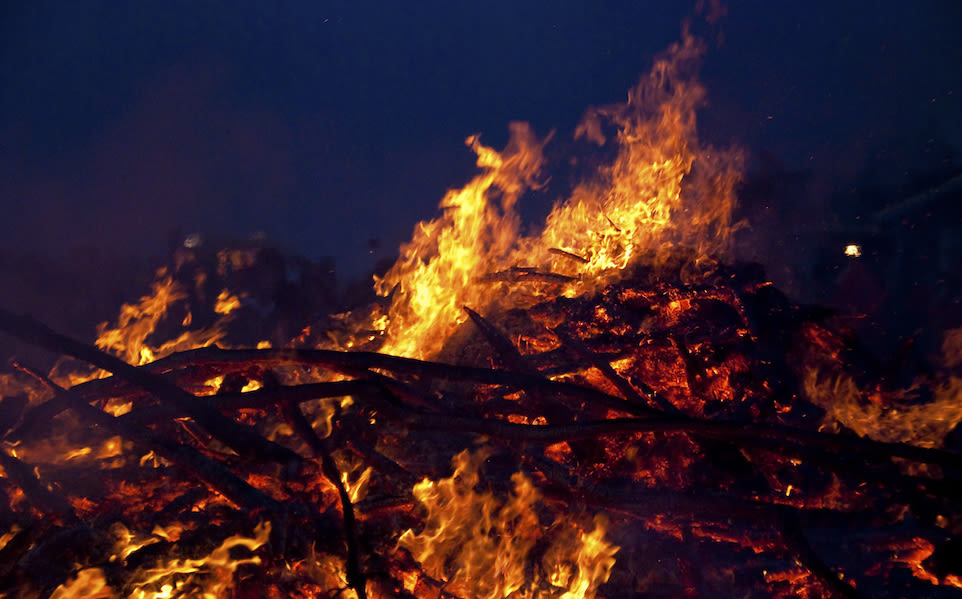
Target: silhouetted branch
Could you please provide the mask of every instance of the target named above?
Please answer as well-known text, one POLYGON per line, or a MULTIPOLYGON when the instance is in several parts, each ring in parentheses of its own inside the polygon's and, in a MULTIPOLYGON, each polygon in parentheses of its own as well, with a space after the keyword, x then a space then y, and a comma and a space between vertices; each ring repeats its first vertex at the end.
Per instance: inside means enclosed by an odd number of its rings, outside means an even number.
POLYGON ((131 365, 94 347, 77 341, 53 331, 29 316, 18 316, 0 308, 0 328, 25 341, 55 352, 71 356, 113 373, 117 376, 147 391, 162 401, 173 405, 187 414, 210 434, 241 454, 256 459, 268 458, 286 463, 298 463, 301 459, 296 453, 265 439, 249 427, 225 417, 212 407, 174 384, 145 370, 131 365))

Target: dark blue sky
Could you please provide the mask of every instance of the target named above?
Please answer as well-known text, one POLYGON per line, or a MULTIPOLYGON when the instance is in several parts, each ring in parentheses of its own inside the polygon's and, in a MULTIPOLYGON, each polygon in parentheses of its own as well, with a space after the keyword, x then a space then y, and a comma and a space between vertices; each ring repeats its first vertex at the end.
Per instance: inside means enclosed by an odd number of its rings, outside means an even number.
MULTIPOLYGON (((622 101, 657 53, 679 38, 680 23, 692 10, 690 2, 492 1, 471 3, 432 0, 367 2, 195 1, 84 2, 32 0, 0 12, 0 246, 58 251, 94 243, 130 253, 162 252, 170 228, 242 237, 260 230, 289 250, 310 256, 333 255, 348 273, 370 267, 367 239, 382 238, 381 256, 390 254, 418 220, 432 217, 444 189, 462 184, 472 173, 473 158, 462 139, 479 131, 487 144, 503 145, 509 120, 529 120, 540 135, 555 129, 562 148, 587 106, 622 101)), ((738 143, 754 154, 765 149, 791 168, 812 169, 822 194, 872 168, 895 178, 943 159, 932 139, 962 147, 962 5, 958 0, 785 2, 733 0, 714 31, 699 24, 695 29, 724 41, 708 50, 702 71, 710 99, 699 126, 703 137, 720 144, 738 143)), ((550 189, 533 201, 550 203, 562 192, 550 189)))

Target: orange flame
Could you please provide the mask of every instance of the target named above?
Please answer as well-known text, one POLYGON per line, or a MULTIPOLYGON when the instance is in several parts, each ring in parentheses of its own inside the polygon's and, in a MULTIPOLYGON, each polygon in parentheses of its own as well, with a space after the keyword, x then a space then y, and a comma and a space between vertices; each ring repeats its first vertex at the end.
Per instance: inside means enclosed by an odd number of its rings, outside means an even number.
MULTIPOLYGON (((567 201, 554 207, 539 241, 542 248, 557 247, 587 258, 588 262, 578 267, 578 274, 596 276, 605 271, 624 269, 645 250, 663 250, 678 242, 694 248, 700 256, 724 250, 734 228, 731 217, 735 204, 734 186, 740 178, 740 155, 734 151, 718 151, 699 145, 696 128, 696 110, 703 104, 706 92, 695 76, 704 47, 696 38, 687 34, 656 61, 650 73, 629 91, 627 103, 590 110, 575 133, 601 146, 607 142, 604 125, 615 126, 618 153, 613 163, 600 169, 596 180, 579 185, 567 201)), ((554 258, 554 267, 562 266, 560 258, 554 258)), ((601 279, 608 283, 615 273, 601 279)))
POLYGON ((395 355, 424 358, 436 354, 447 338, 466 317, 461 307, 467 304, 482 307, 486 305, 481 292, 473 286, 473 279, 494 265, 503 264, 517 241, 520 220, 513 208, 525 189, 535 185, 535 177, 541 165, 543 142, 539 142, 526 124, 512 123, 512 136, 507 148, 501 153, 480 144, 478 136, 470 136, 466 142, 477 155, 477 165, 484 170, 462 189, 449 191, 440 204, 443 214, 434 220, 417 224, 412 241, 401 247, 401 256, 383 278, 376 279, 376 291, 383 296, 395 293, 388 321, 379 327, 388 333, 387 345, 381 350, 395 355), (500 194, 500 210, 489 203, 489 195, 500 194))
POLYGON ((153 295, 143 296, 138 304, 125 304, 121 309, 116 328, 109 328, 105 322, 99 328, 99 334, 96 344, 99 348, 111 351, 131 364, 142 365, 155 359, 155 351, 146 344, 146 338, 152 334, 172 303, 186 298, 186 295, 170 275, 164 276, 158 273, 163 277, 153 283, 153 295))
MULTIPOLYGON (((236 535, 227 538, 207 556, 196 559, 170 560, 154 567, 145 569, 137 579, 130 584, 130 589, 124 596, 134 599, 157 599, 192 596, 196 596, 194 586, 202 582, 203 597, 224 597, 233 585, 233 573, 243 564, 260 564, 260 557, 236 558, 231 556, 230 551, 237 547, 244 547, 253 552, 267 542, 271 527, 267 521, 256 527, 252 538, 236 535)), ((120 592, 110 587, 102 570, 98 568, 88 568, 79 571, 75 577, 55 590, 50 599, 110 599, 122 596, 120 592)), ((116 525, 113 530, 117 540, 114 558, 122 562, 129 555, 146 545, 158 542, 158 538, 138 538, 121 525, 116 525)))
POLYGON ((804 387, 807 399, 826 410, 825 426, 832 428, 839 422, 862 436, 885 442, 906 443, 929 448, 942 446, 947 435, 962 422, 962 379, 953 373, 958 364, 962 339, 959 328, 944 333, 942 368, 932 376, 921 377, 906 388, 886 390, 860 388, 854 377, 833 361, 809 367, 804 374, 804 387), (921 403, 918 398, 921 389, 930 389, 932 396, 930 400, 921 403))
POLYGON ((384 277, 376 280, 376 290, 382 295, 394 294, 388 314, 374 321, 373 328, 387 332, 382 352, 425 359, 435 356, 464 317, 463 305, 482 313, 497 300, 510 305, 504 290, 493 291, 491 285, 477 280, 482 275, 520 265, 573 278, 564 293, 573 297, 616 279, 626 267, 646 253, 662 254, 678 244, 694 250, 699 259, 725 250, 737 223, 733 223, 734 187, 740 177, 740 155, 734 150, 717 151, 699 144, 696 132, 696 110, 704 101, 705 91, 694 75, 704 46, 688 34, 655 62, 652 72, 630 91, 627 103, 590 110, 576 134, 600 145, 607 143, 605 127, 614 127, 617 155, 612 164, 600 168, 595 178, 578 186, 567 200, 556 204, 540 234, 523 238, 514 206, 525 190, 539 186, 536 176, 542 165, 545 140, 539 142, 526 124, 512 123, 510 144, 500 153, 481 145, 475 135, 466 141, 477 154, 481 173, 462 189, 450 191, 441 202, 442 216, 417 226, 411 241, 402 247, 402 256, 384 277), (500 197, 500 209, 490 204, 493 197, 500 197))
POLYGON ((605 530, 604 519, 596 519, 596 529, 590 533, 578 532, 574 543, 570 534, 559 534, 552 541, 540 569, 553 575, 531 579, 528 574, 532 548, 546 536, 537 514, 540 493, 523 473, 515 473, 511 478, 515 490, 504 502, 491 492, 479 492, 476 488, 481 481, 478 469, 491 453, 484 450, 472 454, 465 450, 453 458, 454 475, 436 482, 426 479, 414 487, 413 494, 424 506, 428 513, 422 533, 406 530, 399 539, 399 546, 408 550, 429 576, 445 582, 447 588, 457 595, 481 599, 503 599, 519 592, 524 596, 569 599, 592 597, 597 586, 606 581, 615 562, 613 555, 618 549, 604 540, 605 530), (575 575, 571 576, 566 564, 574 564, 575 575))

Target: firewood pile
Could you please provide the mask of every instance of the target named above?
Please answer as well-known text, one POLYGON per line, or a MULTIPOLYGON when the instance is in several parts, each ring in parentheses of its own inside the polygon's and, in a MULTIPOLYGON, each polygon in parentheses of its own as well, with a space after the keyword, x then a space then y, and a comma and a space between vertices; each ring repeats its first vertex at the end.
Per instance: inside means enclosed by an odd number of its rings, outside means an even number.
POLYGON ((523 306, 478 313, 466 305, 466 320, 435 361, 424 361, 379 354, 374 333, 364 351, 315 350, 316 342, 274 349, 221 349, 213 346, 184 351, 138 366, 55 332, 29 317, 0 311, 0 330, 47 349, 100 368, 110 375, 67 387, 20 363, 5 375, 0 393, 0 594, 11 598, 84 597, 607 597, 951 597, 959 595, 962 457, 939 440, 909 444, 856 433, 805 388, 814 370, 869 391, 855 402, 881 402, 889 376, 820 310, 794 305, 751 266, 716 267, 692 276, 682 262, 636 268, 592 295, 570 298, 552 294, 552 279, 523 270, 477 281, 497 294, 509 286, 537 286, 523 306))

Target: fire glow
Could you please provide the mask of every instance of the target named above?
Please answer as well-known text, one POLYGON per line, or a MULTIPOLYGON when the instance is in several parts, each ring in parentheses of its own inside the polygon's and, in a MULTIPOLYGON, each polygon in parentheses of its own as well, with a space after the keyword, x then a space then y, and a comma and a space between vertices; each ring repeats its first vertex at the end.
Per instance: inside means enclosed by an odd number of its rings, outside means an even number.
MULTIPOLYGON (((115 326, 101 325, 95 348, 64 338, 31 320, 0 311, 0 328, 93 365, 86 369, 66 360, 47 376, 22 365, 0 379, 4 407, 23 401, 6 430, 0 455, 4 531, 0 530, 0 591, 11 597, 343 597, 499 599, 734 595, 737 586, 744 597, 849 596, 890 583, 929 590, 958 583, 958 574, 937 560, 939 547, 955 543, 962 514, 948 486, 961 458, 940 448, 961 419, 958 331, 946 335, 944 372, 900 390, 876 388, 846 370, 844 336, 805 316, 754 270, 721 262, 731 238, 740 156, 736 150, 705 147, 696 136, 696 113, 706 94, 694 75, 703 46, 688 34, 656 61, 624 103, 589 110, 576 135, 615 150, 614 159, 555 205, 540 231, 524 235, 516 206, 526 192, 543 186, 544 148, 548 142, 522 123, 511 124, 511 140, 500 153, 469 136, 479 172, 468 184, 445 195, 438 218, 420 223, 392 268, 374 282, 381 303, 332 317, 329 330, 304 330, 284 348, 253 338, 245 348, 226 348, 226 330, 243 307, 245 296, 226 288, 211 298, 212 323, 196 326, 189 285, 201 286, 193 246, 186 243, 174 265, 158 272, 151 294, 122 309, 115 326), (837 544, 831 535, 852 520, 862 527, 837 544), (787 338, 780 357, 770 347, 780 334, 787 338), (922 385, 933 392, 931 402, 916 401, 922 385)), ((222 251, 217 269, 249 268, 252 253, 222 251)))

